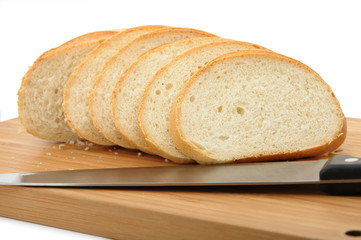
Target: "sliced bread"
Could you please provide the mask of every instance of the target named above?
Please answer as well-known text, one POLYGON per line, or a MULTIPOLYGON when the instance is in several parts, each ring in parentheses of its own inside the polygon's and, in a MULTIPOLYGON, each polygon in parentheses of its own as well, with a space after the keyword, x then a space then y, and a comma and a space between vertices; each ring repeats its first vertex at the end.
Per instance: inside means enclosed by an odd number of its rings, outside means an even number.
POLYGON ((169 117, 172 106, 176 96, 187 80, 200 68, 213 59, 223 54, 239 50, 258 49, 266 50, 263 47, 250 43, 224 39, 222 41, 206 44, 194 48, 173 59, 169 64, 165 66, 159 71, 154 76, 144 92, 141 101, 138 113, 138 127, 140 132, 148 146, 159 155, 178 163, 187 163, 192 161, 175 147, 169 132, 169 117))
POLYGON ((238 161, 260 161, 302 158, 326 153, 334 150, 343 143, 346 133, 346 123, 344 115, 336 98, 330 88, 315 71, 298 61, 276 53, 263 51, 241 51, 220 56, 209 63, 195 74, 184 86, 175 100, 170 117, 170 132, 176 147, 182 151, 185 155, 201 164, 211 164, 228 163, 238 161))
POLYGON ((22 81, 18 94, 18 103, 19 119, 26 130, 30 133, 36 136, 47 140, 56 141, 67 141, 79 139, 79 135, 75 134, 65 121, 62 107, 63 99, 63 92, 66 82, 76 66, 80 64, 82 58, 83 58, 104 40, 119 32, 120 31, 101 31, 83 35, 67 42, 60 46, 46 52, 39 57, 25 75, 22 81))
MULTIPOLYGON (((112 120, 111 107, 111 95, 116 83, 122 74, 140 55, 149 50, 162 44, 172 42, 183 39, 206 36, 215 36, 211 34, 198 30, 181 28, 168 28, 156 31, 143 35, 139 37, 122 49, 105 64, 101 72, 98 76, 92 88, 90 95, 89 108, 91 109, 93 122, 96 123, 102 134, 113 142, 117 142, 117 139, 123 139, 123 136, 118 133, 112 120)), ((124 139, 129 142, 125 137, 124 139)))
POLYGON ((114 100, 112 106, 115 110, 113 115, 121 129, 121 134, 125 136, 126 139, 138 149, 144 151, 150 151, 141 136, 138 130, 137 117, 140 100, 144 90, 156 72, 178 55, 194 47, 212 42, 226 41, 222 38, 218 37, 203 37, 201 38, 197 38, 182 40, 167 44, 165 44, 150 50, 141 56, 124 72, 114 88, 113 95, 114 100))
POLYGON ((66 119, 71 128, 83 138, 95 143, 102 145, 119 145, 123 147, 132 148, 132 145, 123 139, 117 139, 116 143, 105 138, 97 129, 93 124, 90 117, 88 104, 89 100, 88 93, 107 60, 128 44, 133 40, 141 35, 164 28, 166 26, 139 26, 141 27, 130 28, 116 34, 102 43, 85 57, 79 66, 74 69, 74 71, 67 82, 64 92, 64 100, 63 107, 66 119))

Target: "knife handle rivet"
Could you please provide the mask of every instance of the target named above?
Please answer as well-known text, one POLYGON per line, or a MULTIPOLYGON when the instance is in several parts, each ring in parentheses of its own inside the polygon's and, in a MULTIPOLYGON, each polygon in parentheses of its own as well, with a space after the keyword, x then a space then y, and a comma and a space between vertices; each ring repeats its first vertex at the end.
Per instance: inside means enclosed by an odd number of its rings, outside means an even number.
POLYGON ((355 237, 361 237, 361 231, 359 230, 348 230, 350 231, 346 231, 345 234, 345 235, 355 237))
POLYGON ((361 160, 358 158, 347 158, 343 160, 346 162, 355 162, 361 160))

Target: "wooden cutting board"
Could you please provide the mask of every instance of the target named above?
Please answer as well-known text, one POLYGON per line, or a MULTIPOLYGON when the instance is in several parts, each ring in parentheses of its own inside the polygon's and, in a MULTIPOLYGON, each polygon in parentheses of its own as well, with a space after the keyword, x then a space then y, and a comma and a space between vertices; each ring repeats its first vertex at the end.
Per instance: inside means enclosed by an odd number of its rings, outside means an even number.
MULTIPOLYGON (((111 188, 105 189, 83 188, 48 188, 0 186, 0 215, 7 217, 23 220, 115 239, 149 239, 194 239, 198 240, 207 239, 225 240, 236 239, 329 239, 356 239, 346 234, 349 230, 354 235, 361 234, 361 196, 330 196, 323 193, 315 185, 303 186, 254 186, 232 187, 207 187, 111 188)), ((0 123, 0 173, 74 169, 163 166, 174 165, 161 158, 137 152, 114 147, 104 147, 82 142, 71 144, 49 142, 34 137, 21 130, 21 126, 16 119, 0 123)), ((347 140, 335 154, 345 154, 361 156, 361 119, 348 119, 348 133, 347 140)))

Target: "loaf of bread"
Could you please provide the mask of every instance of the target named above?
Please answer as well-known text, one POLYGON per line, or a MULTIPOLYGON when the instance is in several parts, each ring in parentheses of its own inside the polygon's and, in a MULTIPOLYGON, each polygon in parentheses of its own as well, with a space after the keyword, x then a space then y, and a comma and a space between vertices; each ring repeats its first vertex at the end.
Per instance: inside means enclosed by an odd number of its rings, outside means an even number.
POLYGON ((175 58, 154 75, 151 81, 143 93, 138 115, 138 127, 147 145, 151 147, 154 152, 163 157, 178 163, 185 163, 193 161, 176 148, 169 133, 169 115, 176 96, 184 84, 191 76, 208 62, 220 55, 238 50, 259 49, 266 50, 263 47, 250 43, 224 39, 221 41, 205 44, 201 46, 195 47, 175 58))
POLYGON ((142 54, 151 49, 160 45, 167 43, 189 38, 211 36, 215 35, 198 30, 182 28, 167 28, 165 29, 159 30, 140 36, 123 48, 106 63, 91 89, 89 107, 91 109, 93 122, 96 122, 101 133, 113 142, 117 142, 117 139, 122 138, 129 142, 126 138, 117 131, 112 119, 111 106, 111 95, 116 83, 125 70, 142 54))
POLYGON ((315 156, 335 151, 346 139, 346 121, 339 103, 331 89, 315 71, 299 61, 277 53, 255 44, 227 39, 200 30, 156 25, 148 25, 125 29, 94 32, 80 36, 42 54, 25 75, 18 93, 19 118, 25 129, 33 135, 47 140, 64 142, 84 139, 97 144, 108 146, 116 145, 157 155, 177 163, 219 164, 225 163, 280 160, 315 156))
POLYGON ((177 41, 172 43, 162 45, 148 51, 137 59, 123 74, 117 83, 114 89, 112 106, 114 110, 113 117, 120 127, 122 135, 132 144, 138 149, 147 152, 155 152, 148 148, 138 130, 137 121, 137 115, 141 97, 147 85, 150 81, 155 73, 162 67, 170 62, 176 56, 194 47, 212 42, 226 41, 224 39, 217 37, 201 37, 177 41))
POLYGON ((245 162, 301 158, 326 153, 334 150, 341 145, 345 138, 346 132, 345 118, 338 102, 330 88, 316 72, 300 62, 285 56, 271 52, 250 50, 231 53, 223 55, 213 60, 195 74, 184 86, 176 98, 170 117, 170 132, 176 147, 182 151, 185 155, 201 164, 215 164, 239 161, 245 162))
POLYGON ((79 136, 73 132, 64 119, 63 109, 62 109, 64 85, 75 68, 88 53, 96 47, 104 40, 119 32, 120 31, 101 31, 86 34, 71 40, 56 48, 50 50, 41 55, 34 63, 25 75, 22 81, 18 94, 18 105, 19 119, 26 130, 30 133, 36 136, 47 140, 56 141, 67 141, 79 139, 79 136))
POLYGON ((66 84, 64 92, 64 99, 63 108, 66 119, 71 128, 81 137, 95 143, 102 145, 119 145, 128 148, 133 148, 133 146, 120 137, 115 143, 105 138, 96 128, 91 120, 89 112, 89 98, 88 93, 95 81, 97 76, 101 71, 107 60, 132 41, 141 35, 160 29, 165 28, 165 26, 139 26, 141 27, 130 28, 116 34, 102 43, 87 55, 83 60, 80 65, 76 67, 66 84))

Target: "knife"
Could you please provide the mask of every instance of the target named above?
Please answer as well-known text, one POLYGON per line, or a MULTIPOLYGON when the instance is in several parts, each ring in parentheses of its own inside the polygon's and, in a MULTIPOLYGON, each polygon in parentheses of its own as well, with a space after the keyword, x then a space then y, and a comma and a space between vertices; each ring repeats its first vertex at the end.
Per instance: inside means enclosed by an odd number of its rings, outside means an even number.
POLYGON ((214 165, 184 165, 164 167, 120 168, 77 170, 47 171, 39 172, 0 174, 0 185, 34 186, 47 187, 104 187, 145 186, 216 186, 225 185, 229 186, 246 185, 279 185, 302 184, 320 184, 322 190, 326 193, 335 195, 350 195, 361 194, 361 158, 354 157, 349 155, 336 155, 329 159, 289 161, 260 163, 245 163, 214 165))

